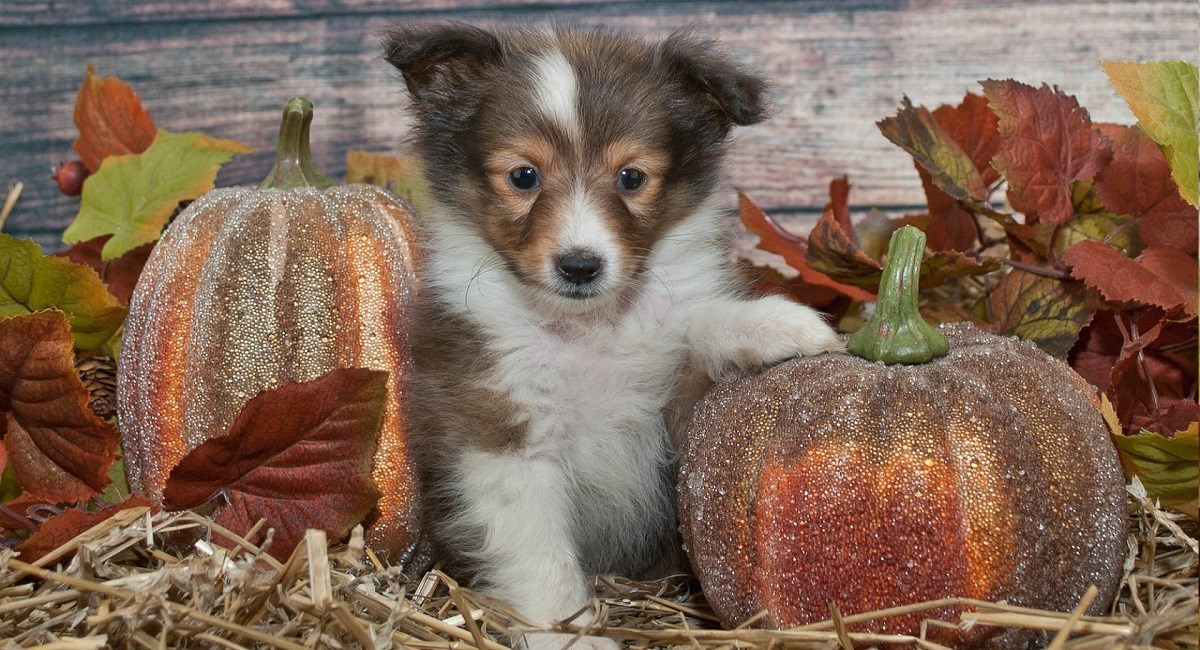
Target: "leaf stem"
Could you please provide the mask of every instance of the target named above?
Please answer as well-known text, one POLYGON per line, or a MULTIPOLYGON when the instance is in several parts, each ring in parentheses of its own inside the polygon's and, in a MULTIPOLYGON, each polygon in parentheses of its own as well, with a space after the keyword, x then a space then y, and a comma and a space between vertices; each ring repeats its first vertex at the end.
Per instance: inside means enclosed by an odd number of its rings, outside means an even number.
MULTIPOLYGON (((1145 344, 1137 350, 1139 369, 1148 386, 1150 394, 1152 407, 1152 416, 1161 429, 1165 429, 1161 420, 1161 412, 1159 406, 1159 400, 1156 387, 1146 359, 1144 354, 1145 344)), ((1141 336, 1138 330, 1136 319, 1132 315, 1129 319, 1129 330, 1134 342, 1137 341, 1141 336)))
POLYGON ((997 211, 985 202, 978 199, 968 198, 966 199, 959 199, 960 206, 971 213, 987 217, 998 223, 1003 224, 1014 222, 1013 216, 1008 213, 997 211))
POLYGON ((999 261, 1004 264, 1016 269, 1019 269, 1037 275, 1064 280, 1072 279, 1070 275, 1064 271, 1047 267, 1029 264, 1005 258, 999 261))

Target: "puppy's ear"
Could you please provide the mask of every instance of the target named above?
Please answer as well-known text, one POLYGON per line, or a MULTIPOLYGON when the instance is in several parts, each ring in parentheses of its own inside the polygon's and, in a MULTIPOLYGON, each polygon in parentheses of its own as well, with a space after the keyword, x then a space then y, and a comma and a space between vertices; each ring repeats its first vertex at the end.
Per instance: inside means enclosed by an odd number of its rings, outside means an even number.
POLYGON ((409 91, 416 100, 423 100, 430 92, 442 94, 449 88, 459 87, 486 68, 499 62, 502 57, 501 44, 495 35, 483 29, 461 22, 449 22, 409 25, 397 24, 386 30, 382 35, 385 52, 384 58, 401 72, 409 91))
POLYGON ((727 131, 731 125, 743 126, 759 123, 771 114, 767 98, 767 84, 763 78, 745 70, 721 52, 713 41, 696 37, 689 29, 673 32, 658 48, 659 58, 669 73, 681 79, 688 90, 695 93, 713 110, 723 130, 727 131))

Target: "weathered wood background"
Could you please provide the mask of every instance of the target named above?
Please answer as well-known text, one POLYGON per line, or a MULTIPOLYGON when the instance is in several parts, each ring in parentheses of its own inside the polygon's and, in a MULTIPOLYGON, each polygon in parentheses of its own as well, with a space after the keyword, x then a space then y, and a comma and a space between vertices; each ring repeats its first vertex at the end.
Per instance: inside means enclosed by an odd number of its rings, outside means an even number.
POLYGON ((1055 84, 1077 97, 1097 120, 1134 121, 1097 66, 1100 59, 1186 58, 1195 61, 1200 40, 1200 6, 1195 0, 1131 1, 901 0, 713 1, 437 0, 3 0, 0 4, 0 187, 21 180, 27 191, 4 231, 34 238, 51 250, 62 246, 59 234, 72 218, 78 201, 61 195, 48 176, 53 164, 71 157, 73 99, 89 62, 103 75, 117 74, 134 85, 159 127, 234 138, 264 149, 227 165, 219 184, 256 182, 267 171, 280 107, 291 95, 305 95, 315 102, 314 149, 319 164, 330 174, 341 174, 346 149, 386 150, 400 148, 406 129, 398 75, 381 60, 376 33, 390 21, 451 18, 489 23, 526 23, 548 20, 615 27, 654 37, 693 23, 776 81, 778 113, 771 122, 739 133, 733 178, 765 207, 803 227, 826 200, 825 185, 835 174, 850 173, 853 205, 903 209, 923 201, 919 184, 908 158, 880 136, 873 123, 894 111, 903 93, 928 106, 957 101, 981 79, 994 77, 1055 84))

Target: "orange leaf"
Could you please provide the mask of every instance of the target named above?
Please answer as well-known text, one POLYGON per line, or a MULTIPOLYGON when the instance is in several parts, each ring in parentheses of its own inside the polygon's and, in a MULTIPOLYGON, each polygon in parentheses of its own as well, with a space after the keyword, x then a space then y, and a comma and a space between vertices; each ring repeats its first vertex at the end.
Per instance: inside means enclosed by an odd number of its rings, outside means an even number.
POLYGON ((387 372, 358 369, 336 369, 313 381, 282 386, 263 392, 246 403, 225 436, 208 440, 190 452, 172 469, 164 493, 164 503, 171 509, 194 508, 220 497, 225 503, 215 521, 239 534, 248 530, 262 517, 276 530, 271 554, 285 560, 308 528, 324 529, 337 539, 345 535, 368 514, 379 496, 370 475, 386 393, 387 372))
POLYGON ((873 294, 863 289, 836 281, 827 275, 811 268, 805 259, 810 244, 804 239, 791 234, 786 231, 743 193, 738 191, 740 219, 745 226, 759 237, 758 248, 781 256, 790 267, 797 271, 805 284, 832 289, 855 300, 872 301, 876 298, 873 294))
POLYGON ((47 310, 0 320, 0 433, 18 481, 28 494, 54 502, 72 502, 88 499, 109 484, 108 470, 114 459, 118 440, 116 429, 96 416, 88 406, 89 394, 79 379, 73 364, 73 340, 65 314, 56 310, 47 310))
POLYGON ((154 140, 156 129, 149 115, 130 86, 114 75, 102 79, 95 75, 93 68, 89 66, 77 97, 74 112, 74 120, 81 134, 73 146, 91 172, 95 172, 105 158, 113 155, 142 153, 154 140))

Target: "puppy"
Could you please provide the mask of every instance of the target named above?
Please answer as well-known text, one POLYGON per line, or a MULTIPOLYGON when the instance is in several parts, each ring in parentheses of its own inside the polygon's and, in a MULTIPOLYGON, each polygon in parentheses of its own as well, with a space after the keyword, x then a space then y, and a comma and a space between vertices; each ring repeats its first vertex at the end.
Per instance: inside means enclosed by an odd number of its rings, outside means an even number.
MULTIPOLYGON (((403 73, 416 123, 414 145, 423 160, 434 206, 423 218, 425 258, 423 302, 416 317, 414 382, 408 396, 414 458, 420 468, 425 532, 449 565, 538 625, 563 620, 587 623, 595 574, 639 575, 669 568, 677 553, 673 447, 667 422, 689 412, 696 394, 693 368, 706 377, 840 348, 836 335, 813 310, 778 297, 748 299, 733 280, 728 215, 723 213, 722 163, 731 126, 756 124, 767 116, 764 81, 734 64, 707 42, 680 32, 653 46, 601 30, 487 30, 459 23, 395 27, 385 35, 386 59, 403 73)), ((529 647, 562 647, 574 639, 570 635, 528 634, 529 647)), ((612 640, 584 637, 572 647, 617 648, 612 640)))

